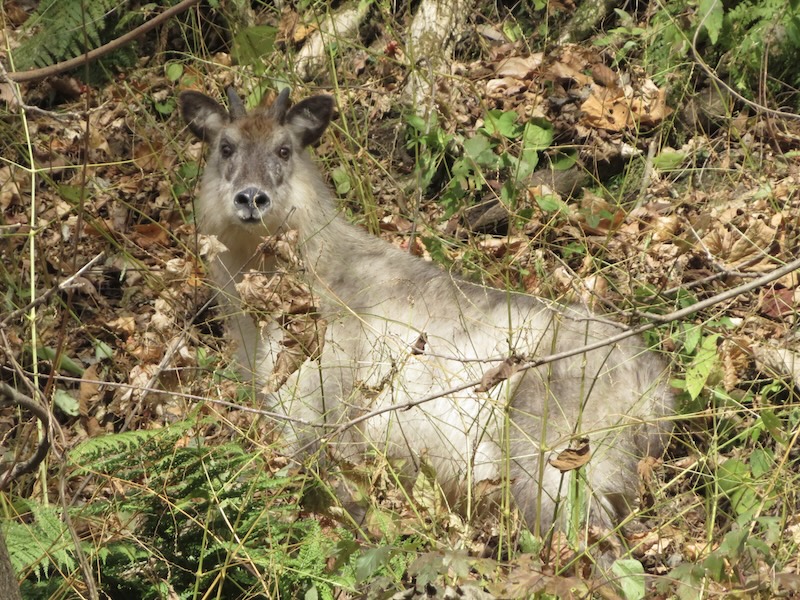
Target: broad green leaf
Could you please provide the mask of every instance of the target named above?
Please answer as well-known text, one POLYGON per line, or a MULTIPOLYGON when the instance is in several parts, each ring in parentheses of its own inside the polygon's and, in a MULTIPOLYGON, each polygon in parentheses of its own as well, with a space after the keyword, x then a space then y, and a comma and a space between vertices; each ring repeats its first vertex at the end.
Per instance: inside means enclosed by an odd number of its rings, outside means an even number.
POLYGON ((166 67, 165 72, 167 79, 174 82, 180 79, 184 72, 184 68, 182 64, 177 62, 170 62, 166 67))
POLYGON ((753 478, 759 478, 771 472, 774 467, 774 462, 770 451, 757 448, 752 451, 750 458, 750 468, 753 478))
POLYGON ((691 399, 694 400, 700 395, 707 381, 709 376, 717 363, 717 346, 718 334, 712 334, 706 336, 702 341, 692 362, 687 369, 686 374, 686 389, 689 394, 691 399))
POLYGON ((67 390, 57 389, 54 394, 53 400, 56 406, 64 413, 69 416, 77 416, 79 413, 79 407, 78 402, 67 390))
POLYGON ((541 151, 549 148, 552 143, 554 134, 552 124, 542 119, 535 119, 526 123, 523 134, 523 151, 527 151, 534 150, 541 151))
POLYGON ((509 139, 516 139, 521 134, 522 128, 517 122, 518 118, 518 114, 514 111, 489 110, 485 118, 484 129, 491 135, 498 134, 509 139))
POLYGON ((331 172, 331 176, 334 183, 337 194, 342 196, 351 191, 352 187, 351 180, 345 168, 340 165, 331 172))
POLYGON ((572 150, 568 150, 564 152, 559 152, 550 158, 550 165, 553 170, 558 171, 565 171, 573 167, 577 163, 578 157, 577 151, 572 150))
POLYGON ((483 135, 478 134, 464 141, 463 146, 465 154, 477 164, 482 166, 491 167, 496 165, 498 158, 493 150, 493 146, 489 140, 483 135))
POLYGON ((615 583, 621 588, 625 600, 640 600, 645 597, 645 590, 644 569, 642 565, 638 560, 632 559, 618 559, 612 565, 612 571, 618 578, 615 583))

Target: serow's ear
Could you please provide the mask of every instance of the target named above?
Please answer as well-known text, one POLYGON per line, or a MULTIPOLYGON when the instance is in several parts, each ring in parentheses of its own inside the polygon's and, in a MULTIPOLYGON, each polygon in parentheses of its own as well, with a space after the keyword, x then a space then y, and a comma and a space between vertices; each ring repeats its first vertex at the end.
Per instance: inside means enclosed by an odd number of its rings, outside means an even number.
POLYGON ((306 99, 291 107, 286 115, 284 123, 298 136, 303 147, 310 145, 319 139, 329 124, 333 113, 334 104, 333 97, 326 95, 317 95, 306 99))
POLYGON ((179 102, 181 113, 189 128, 195 136, 202 140, 210 140, 214 138, 222 127, 230 122, 230 116, 223 106, 211 98, 199 92, 193 91, 183 91, 179 97, 179 102))

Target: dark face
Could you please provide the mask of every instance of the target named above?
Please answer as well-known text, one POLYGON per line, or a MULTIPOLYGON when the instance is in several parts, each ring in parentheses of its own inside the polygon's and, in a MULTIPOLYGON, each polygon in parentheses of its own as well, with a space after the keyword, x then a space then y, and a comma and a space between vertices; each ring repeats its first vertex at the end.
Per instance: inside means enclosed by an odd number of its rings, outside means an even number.
POLYGON ((304 198, 302 170, 309 167, 301 155, 305 147, 319 138, 330 121, 333 103, 329 96, 314 96, 288 109, 288 95, 282 93, 271 107, 258 107, 247 115, 233 96, 231 114, 213 100, 196 92, 184 92, 181 96, 181 110, 194 134, 210 143, 210 154, 204 177, 204 186, 200 209, 205 221, 232 226, 261 227, 271 234, 283 226, 290 214, 304 198))

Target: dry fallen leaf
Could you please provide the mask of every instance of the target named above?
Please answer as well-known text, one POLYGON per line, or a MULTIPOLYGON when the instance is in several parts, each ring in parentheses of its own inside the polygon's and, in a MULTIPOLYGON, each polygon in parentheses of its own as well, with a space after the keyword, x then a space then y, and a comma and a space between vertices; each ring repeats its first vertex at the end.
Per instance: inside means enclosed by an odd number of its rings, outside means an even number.
POLYGON ((530 78, 541 65, 543 61, 543 53, 536 53, 526 57, 518 56, 512 56, 499 62, 496 68, 497 75, 501 78, 509 77, 524 80, 530 78))
POLYGON ((576 447, 566 449, 562 451, 555 457, 551 457, 548 461, 550 465, 558 469, 563 473, 564 472, 576 469, 586 464, 591 457, 589 441, 588 438, 582 438, 577 441, 576 447))
POLYGON ((482 377, 479 385, 475 389, 477 393, 486 392, 500 383, 506 380, 518 371, 519 367, 522 362, 522 358, 516 355, 512 355, 504 360, 501 364, 486 371, 482 377))
POLYGON ((134 226, 131 236, 133 241, 142 248, 147 249, 157 245, 162 246, 169 246, 169 235, 167 226, 157 223, 146 223, 134 226))
POLYGON ((762 314, 774 319, 781 319, 792 315, 796 315, 798 311, 798 307, 794 299, 794 291, 789 289, 777 288, 772 287, 762 290, 759 301, 759 309, 762 314))

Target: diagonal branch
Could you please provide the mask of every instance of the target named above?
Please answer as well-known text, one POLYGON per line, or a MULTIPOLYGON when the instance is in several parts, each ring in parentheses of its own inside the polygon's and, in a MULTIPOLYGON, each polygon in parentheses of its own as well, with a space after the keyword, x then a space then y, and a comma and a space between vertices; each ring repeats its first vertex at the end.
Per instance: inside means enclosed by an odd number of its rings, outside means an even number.
MULTIPOLYGON (((659 326, 685 318, 710 307, 758 288, 782 277, 800 268, 800 257, 760 277, 710 297, 691 306, 663 315, 648 313, 640 313, 648 322, 601 341, 526 361, 515 368, 515 373, 602 348, 653 329, 659 326)), ((339 425, 325 424, 320 426, 334 429, 330 433, 303 446, 296 454, 301 455, 319 442, 327 442, 358 424, 387 412, 406 410, 464 390, 477 387, 482 384, 482 380, 476 380, 407 403, 387 406, 368 412, 339 425)))

